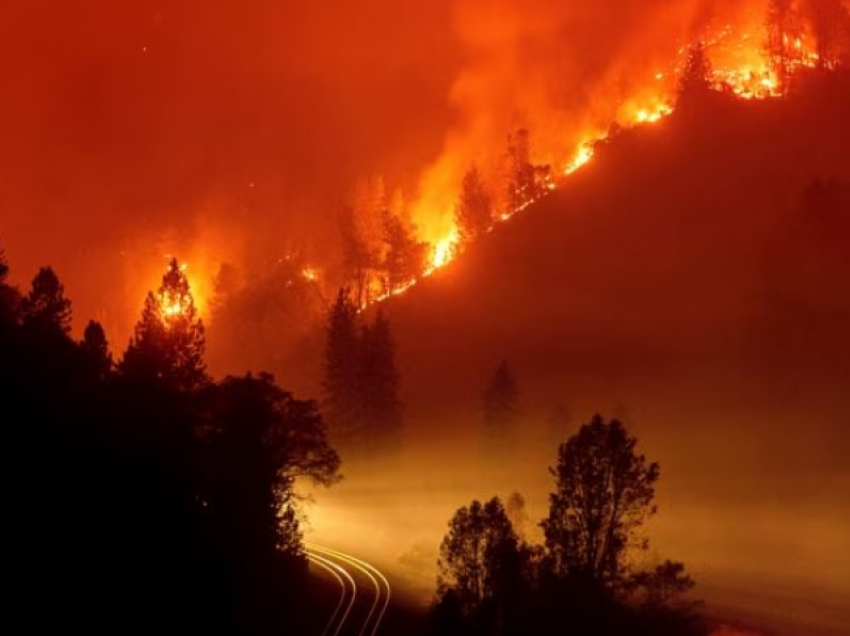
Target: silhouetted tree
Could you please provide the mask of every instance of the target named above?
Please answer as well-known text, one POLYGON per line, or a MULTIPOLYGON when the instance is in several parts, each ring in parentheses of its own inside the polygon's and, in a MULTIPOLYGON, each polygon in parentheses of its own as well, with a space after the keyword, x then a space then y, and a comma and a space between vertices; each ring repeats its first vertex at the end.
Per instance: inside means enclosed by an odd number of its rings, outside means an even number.
POLYGON ((232 524, 230 540, 237 542, 235 548, 244 553, 246 566, 257 567, 263 559, 271 559, 278 555, 290 558, 303 556, 295 508, 294 484, 297 478, 305 478, 322 485, 329 486, 338 479, 339 458, 327 442, 325 426, 314 403, 297 400, 276 385, 271 375, 263 374, 255 377, 250 374, 242 378, 227 377, 214 390, 214 414, 217 430, 212 439, 214 461, 211 465, 214 476, 207 501, 211 514, 220 516, 222 523, 232 524))
POLYGON ((395 348, 389 323, 379 308, 372 325, 363 327, 359 350, 360 369, 359 373, 358 410, 362 418, 361 425, 366 449, 372 451, 384 448, 390 448, 397 443, 401 426, 401 405, 399 397, 399 375, 395 362, 395 348))
POLYGON ((544 194, 551 179, 551 170, 549 166, 535 166, 531 161, 531 151, 529 130, 520 129, 508 136, 509 179, 507 197, 510 210, 515 211, 544 194))
POLYGON ((711 88, 712 78, 712 68, 703 42, 696 42, 690 46, 687 58, 680 80, 679 91, 681 95, 696 95, 707 92, 711 88))
POLYGON ((793 71, 801 62, 803 53, 802 46, 803 29, 801 20, 793 0, 770 0, 767 17, 767 27, 768 37, 766 46, 770 63, 782 87, 786 86, 793 71))
POLYGON ((805 0, 804 9, 813 31, 816 43, 816 50, 818 57, 818 65, 822 68, 833 68, 846 59, 850 51, 850 13, 841 0, 805 0))
POLYGON ((694 580, 685 572, 685 568, 682 563, 666 560, 651 570, 639 572, 631 576, 628 582, 628 586, 639 595, 639 602, 646 608, 655 611, 664 607, 671 608, 682 604, 686 594, 694 588, 694 580))
POLYGON ((428 254, 428 244, 417 240, 414 229, 400 217, 387 210, 384 213, 384 238, 386 245, 386 251, 383 265, 386 276, 386 290, 392 292, 421 276, 425 268, 428 254))
POLYGON ((71 302, 64 296, 64 288, 51 267, 42 267, 32 281, 31 291, 21 300, 21 312, 24 325, 39 330, 57 330, 64 334, 69 334, 71 327, 71 302))
POLYGON ((493 221, 493 201, 484 183, 482 176, 477 167, 473 166, 468 170, 463 179, 460 195, 455 210, 455 221, 461 241, 467 243, 487 231, 493 221))
POLYGON ((485 427, 488 435, 492 441, 501 447, 511 439, 518 415, 519 391, 517 382, 513 373, 507 362, 503 361, 497 368, 482 395, 485 427))
POLYGON ((384 214, 388 207, 385 186, 381 178, 358 182, 353 195, 351 204, 344 208, 340 221, 340 229, 344 266, 348 278, 352 281, 354 302, 359 309, 370 303, 374 293, 374 286, 383 263, 385 250, 383 220, 384 214))
POLYGON ((348 288, 340 290, 328 316, 327 335, 325 354, 323 387, 324 393, 324 411, 333 432, 343 439, 350 438, 356 434, 361 415, 359 411, 360 365, 359 358, 360 352, 357 322, 357 308, 350 295, 348 288))
POLYGON ((80 346, 87 367, 93 376, 99 380, 105 379, 113 369, 113 360, 108 348, 108 344, 104 330, 100 323, 93 320, 89 322, 84 331, 84 336, 80 346))
POLYGON ((479 628, 484 624, 497 621, 522 583, 522 556, 518 538, 500 500, 496 497, 483 504, 475 499, 468 507, 461 507, 449 522, 449 532, 441 543, 438 565, 438 605, 448 603, 454 604, 462 617, 479 628))
POLYGON ((20 303, 20 296, 15 288, 8 284, 9 265, 2 244, 0 244, 0 328, 14 324, 17 322, 20 303))
POLYGON ((207 381, 203 357, 205 344, 204 328, 194 303, 188 280, 176 259, 172 259, 157 294, 149 293, 146 298, 142 315, 136 326, 134 335, 119 367, 122 374, 128 378, 147 380, 157 379, 182 390, 196 389, 207 381))
POLYGON ((638 531, 649 516, 654 514, 655 483, 659 477, 658 463, 648 463, 644 457, 635 452, 636 441, 616 419, 607 424, 598 414, 559 448, 558 465, 549 471, 556 477, 557 491, 550 496, 550 515, 542 522, 547 548, 558 576, 576 576, 604 584, 618 581, 623 575, 627 550, 631 547, 647 547, 638 539, 638 531))

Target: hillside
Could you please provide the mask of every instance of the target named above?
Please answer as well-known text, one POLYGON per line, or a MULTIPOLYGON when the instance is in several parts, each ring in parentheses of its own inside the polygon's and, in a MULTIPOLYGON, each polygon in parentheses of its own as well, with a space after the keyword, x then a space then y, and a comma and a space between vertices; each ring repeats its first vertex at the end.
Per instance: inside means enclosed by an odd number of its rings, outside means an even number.
POLYGON ((597 411, 624 417, 639 433, 645 453, 662 463, 661 514, 653 527, 658 549, 689 562, 714 606, 735 610, 739 591, 749 590, 747 619, 772 621, 783 606, 782 624, 793 633, 798 618, 809 632, 840 633, 850 622, 840 599, 847 596, 850 566, 839 528, 850 527, 843 503, 850 492, 849 447, 850 295, 834 293, 850 281, 850 131, 845 124, 850 107, 850 78, 835 75, 808 78, 790 98, 749 103, 716 93, 688 100, 665 122, 617 134, 583 170, 568 178, 554 194, 498 228, 424 283, 383 305, 396 334, 408 426, 403 482, 376 475, 375 490, 423 491, 417 503, 381 507, 371 522, 385 528, 381 537, 396 536, 411 550, 430 554, 416 562, 417 576, 428 563, 449 511, 469 496, 518 489, 529 495, 532 520, 543 514, 556 442, 597 411), (480 393, 496 365, 504 358, 514 368, 521 390, 523 439, 511 462, 498 466, 496 482, 479 465, 480 393), (570 415, 553 432, 550 420, 558 404, 570 415), (812 614, 811 597, 819 598, 823 606, 812 614))

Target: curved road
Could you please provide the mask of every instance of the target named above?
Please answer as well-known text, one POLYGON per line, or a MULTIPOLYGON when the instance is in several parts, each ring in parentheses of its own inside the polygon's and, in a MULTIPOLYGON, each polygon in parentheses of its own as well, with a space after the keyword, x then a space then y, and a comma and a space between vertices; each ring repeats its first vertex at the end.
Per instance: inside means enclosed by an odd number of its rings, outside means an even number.
POLYGON ((371 564, 346 553, 313 543, 307 543, 306 550, 310 563, 328 574, 339 583, 341 591, 340 597, 321 636, 376 636, 389 604, 391 596, 391 587, 385 576, 371 564))

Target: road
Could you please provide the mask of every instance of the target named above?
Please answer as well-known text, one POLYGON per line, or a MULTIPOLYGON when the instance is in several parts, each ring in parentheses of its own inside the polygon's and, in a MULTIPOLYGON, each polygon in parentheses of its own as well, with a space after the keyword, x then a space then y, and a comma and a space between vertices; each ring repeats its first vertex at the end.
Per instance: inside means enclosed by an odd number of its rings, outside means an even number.
POLYGON ((345 553, 318 544, 308 543, 306 547, 307 555, 311 565, 318 572, 329 576, 340 585, 340 597, 331 611, 329 619, 321 636, 376 636, 386 613, 391 597, 391 587, 385 576, 376 568, 367 562, 345 553))

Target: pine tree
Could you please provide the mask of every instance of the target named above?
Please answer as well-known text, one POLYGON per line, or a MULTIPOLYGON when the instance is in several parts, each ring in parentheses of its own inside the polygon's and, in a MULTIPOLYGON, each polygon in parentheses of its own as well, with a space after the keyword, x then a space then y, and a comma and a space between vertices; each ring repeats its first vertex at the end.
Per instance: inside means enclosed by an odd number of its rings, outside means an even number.
POLYGON ((818 59, 819 68, 833 68, 850 56, 850 11, 846 8, 841 0, 807 0, 803 6, 815 37, 818 59))
POLYGON ((158 379, 179 390, 193 390, 203 385, 207 380, 203 358, 205 345, 204 328, 193 299, 187 277, 175 259, 172 259, 156 295, 149 293, 140 319, 136 326, 134 335, 119 368, 125 376, 140 379, 158 379))
POLYGON ((340 231, 345 271, 353 285, 354 300, 358 308, 368 305, 374 294, 374 284, 384 259, 384 228, 382 227, 384 211, 388 208, 385 188, 382 178, 362 181, 356 186, 351 204, 344 209, 340 221, 340 231))
POLYGON ((414 229, 400 217, 387 210, 384 214, 384 238, 387 246, 384 264, 387 291, 392 292, 409 283, 419 277, 425 269, 428 252, 428 244, 417 240, 414 229))
POLYGON ((0 243, 0 285, 6 285, 9 269, 8 262, 6 257, 5 250, 0 243))
POLYGON ((680 79, 680 95, 696 95, 708 91, 711 87, 712 70, 703 42, 697 42, 692 45, 689 50, 685 66, 680 79))
POLYGON ((531 147, 529 130, 521 129, 508 136, 509 180, 508 184, 507 199, 510 211, 515 212, 546 194, 552 183, 551 174, 551 165, 534 165, 531 161, 531 147))
POLYGON ((9 265, 4 251, 2 245, 0 245, 0 327, 16 324, 18 319, 18 314, 20 306, 20 296, 17 289, 8 284, 9 265))
POLYGON ((366 450, 374 451, 393 447, 397 443, 401 427, 401 405, 399 397, 399 375, 395 362, 395 348, 389 323, 379 308, 372 326, 364 326, 360 344, 360 390, 358 394, 366 450))
POLYGON ((802 62, 802 39, 803 33, 801 20, 792 0, 770 0, 767 16, 767 29, 768 37, 766 46, 771 66, 778 80, 780 87, 786 87, 793 70, 802 62))
POLYGON ((113 360, 110 353, 104 329, 99 322, 93 320, 89 322, 84 331, 84 337, 80 347, 86 365, 94 377, 101 380, 108 376, 113 367, 113 360))
POLYGON ((33 280, 30 292, 22 299, 21 306, 23 322, 27 326, 38 329, 55 329, 66 335, 71 331, 71 301, 64 296, 64 287, 51 267, 42 267, 33 280))
POLYGON ((485 426, 490 439, 501 446, 510 441, 518 414, 519 389, 514 375, 507 362, 502 362, 491 379, 483 394, 483 402, 485 426))
POLYGON ((323 387, 324 391, 324 408, 328 423, 335 434, 345 439, 355 435, 360 416, 357 397, 359 384, 358 369, 359 346, 357 328, 357 309, 350 295, 348 288, 339 290, 337 298, 329 313, 325 358, 323 387))
POLYGON ((463 243, 468 243, 487 231, 493 221, 493 201, 484 183, 481 174, 474 165, 465 175, 462 183, 460 196, 455 211, 455 220, 460 238, 463 243))

